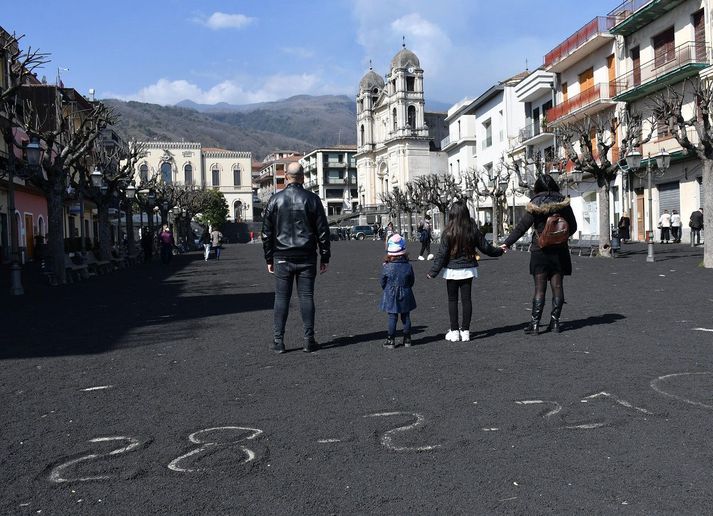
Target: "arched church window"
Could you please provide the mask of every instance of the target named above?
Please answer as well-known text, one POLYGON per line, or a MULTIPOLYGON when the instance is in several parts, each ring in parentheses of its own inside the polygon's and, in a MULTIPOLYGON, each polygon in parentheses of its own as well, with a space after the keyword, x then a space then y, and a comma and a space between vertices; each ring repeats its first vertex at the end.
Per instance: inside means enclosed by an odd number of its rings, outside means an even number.
POLYGON ((220 172, 218 168, 217 167, 213 167, 211 171, 212 173, 212 186, 219 186, 220 184, 220 172))
POLYGON ((170 162, 163 162, 161 165, 160 170, 162 181, 166 184, 172 184, 172 168, 170 162))
POLYGON ((392 112, 392 119, 393 131, 395 132, 397 129, 397 111, 395 107, 392 112))
POLYGON ((409 76, 411 77, 406 77, 407 91, 410 92, 414 92, 415 90, 415 77, 409 76))
POLYGON ((416 111, 415 106, 412 105, 408 107, 407 116, 408 124, 411 129, 415 129, 416 123, 416 111))
POLYGON ((142 164, 139 169, 139 175, 140 181, 145 184, 148 180, 148 167, 146 164, 142 164))
POLYGON ((186 185, 192 185, 193 183, 193 172, 192 165, 190 164, 186 164, 184 168, 184 181, 186 185))

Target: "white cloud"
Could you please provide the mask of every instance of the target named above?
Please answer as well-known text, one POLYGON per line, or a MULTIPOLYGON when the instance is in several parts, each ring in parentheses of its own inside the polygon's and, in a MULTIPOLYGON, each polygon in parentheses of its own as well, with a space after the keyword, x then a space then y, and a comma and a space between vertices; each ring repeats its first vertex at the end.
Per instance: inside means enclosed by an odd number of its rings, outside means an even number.
POLYGON ((176 80, 160 79, 156 83, 143 87, 137 92, 128 94, 124 93, 106 92, 101 95, 102 98, 113 98, 166 105, 172 105, 186 99, 203 104, 215 104, 223 101, 232 104, 245 104, 278 100, 300 94, 320 95, 325 94, 343 94, 354 89, 347 86, 336 84, 323 79, 322 75, 305 73, 292 75, 278 74, 260 78, 250 77, 223 81, 206 89, 185 80, 176 80))
POLYGON ((253 23, 257 19, 241 14, 231 14, 219 12, 215 12, 207 17, 197 17, 192 20, 212 30, 231 29, 241 29, 253 23))
POLYGON ((314 51, 306 48, 300 47, 283 47, 280 49, 283 53, 302 59, 308 59, 314 57, 315 53, 314 51))

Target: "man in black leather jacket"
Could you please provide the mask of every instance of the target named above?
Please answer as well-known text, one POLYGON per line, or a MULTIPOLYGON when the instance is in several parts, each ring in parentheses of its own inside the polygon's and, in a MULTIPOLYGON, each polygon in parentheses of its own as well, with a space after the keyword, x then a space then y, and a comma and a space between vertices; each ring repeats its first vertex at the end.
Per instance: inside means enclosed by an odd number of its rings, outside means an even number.
POLYGON ((294 282, 296 281, 301 313, 304 329, 304 352, 311 352, 318 348, 314 336, 314 286, 316 275, 318 250, 320 259, 320 273, 326 272, 330 258, 330 235, 328 223, 321 200, 318 196, 303 189, 304 169, 298 162, 288 164, 285 177, 286 187, 272 196, 266 206, 263 218, 262 238, 265 258, 268 272, 275 275, 276 282, 274 308, 274 325, 273 350, 278 353, 284 353, 284 332, 289 310, 289 305, 294 282))

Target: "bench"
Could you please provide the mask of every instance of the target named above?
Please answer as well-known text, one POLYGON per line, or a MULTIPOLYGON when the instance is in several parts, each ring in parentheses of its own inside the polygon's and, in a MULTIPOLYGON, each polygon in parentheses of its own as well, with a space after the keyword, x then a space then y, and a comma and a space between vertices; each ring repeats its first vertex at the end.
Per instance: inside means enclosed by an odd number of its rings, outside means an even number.
POLYGON ((579 256, 585 255, 592 257, 598 255, 599 245, 599 235, 581 235, 580 239, 572 239, 569 244, 571 254, 577 251, 579 256))
POLYGON ((102 274, 113 271, 113 267, 110 261, 104 260, 98 260, 93 252, 88 252, 85 256, 85 262, 88 268, 91 275, 102 274))
POLYGON ((83 263, 79 264, 74 261, 72 257, 65 253, 64 263, 65 261, 65 269, 68 283, 85 279, 89 277, 89 273, 88 266, 83 263))

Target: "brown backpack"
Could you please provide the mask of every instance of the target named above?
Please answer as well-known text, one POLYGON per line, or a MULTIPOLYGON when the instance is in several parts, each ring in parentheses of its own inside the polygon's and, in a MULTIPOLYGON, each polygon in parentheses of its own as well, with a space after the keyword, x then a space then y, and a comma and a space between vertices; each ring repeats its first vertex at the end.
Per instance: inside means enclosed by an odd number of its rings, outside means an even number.
POLYGON ((569 225, 565 218, 558 213, 555 213, 548 216, 543 229, 538 235, 538 241, 539 247, 543 249, 551 247, 560 246, 567 243, 569 236, 569 225))

